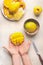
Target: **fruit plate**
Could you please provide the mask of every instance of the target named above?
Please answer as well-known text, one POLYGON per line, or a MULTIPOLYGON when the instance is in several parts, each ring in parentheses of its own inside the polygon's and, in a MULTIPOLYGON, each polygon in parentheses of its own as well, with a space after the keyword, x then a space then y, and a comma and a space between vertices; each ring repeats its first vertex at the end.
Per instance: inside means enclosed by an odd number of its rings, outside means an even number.
MULTIPOLYGON (((1 7, 1 12, 4 17, 8 20, 13 21, 14 21, 16 20, 14 18, 9 18, 4 14, 3 7, 3 1, 1 7)), ((21 10, 23 11, 23 14, 21 18, 20 19, 23 17, 25 10, 21 10)), ((18 21, 17 19, 16 22, 17 21, 18 21)))

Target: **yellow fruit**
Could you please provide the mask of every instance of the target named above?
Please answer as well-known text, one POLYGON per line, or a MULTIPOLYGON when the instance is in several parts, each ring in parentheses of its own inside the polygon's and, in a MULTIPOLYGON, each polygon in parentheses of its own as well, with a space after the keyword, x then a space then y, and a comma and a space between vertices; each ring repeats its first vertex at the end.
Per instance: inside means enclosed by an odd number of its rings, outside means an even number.
POLYGON ((34 13, 36 16, 40 15, 42 11, 42 7, 38 6, 35 6, 34 9, 34 13))
POLYGON ((4 14, 6 17, 9 13, 8 9, 4 7, 3 10, 4 10, 4 14))
POLYGON ((11 2, 11 3, 9 7, 9 11, 11 12, 15 12, 19 9, 20 5, 20 2, 11 2))
POLYGON ((23 0, 21 0, 14 0, 12 1, 19 2, 23 0))
POLYGON ((14 14, 14 20, 20 20, 24 14, 24 12, 22 8, 18 8, 20 9, 14 14))
POLYGON ((33 32, 37 29, 37 25, 35 23, 30 21, 31 22, 27 22, 25 25, 26 30, 31 33, 33 32))
POLYGON ((6 16, 10 19, 13 19, 13 15, 9 14, 6 16))
POLYGON ((20 2, 20 7, 22 7, 24 9, 26 5, 25 6, 25 2, 20 2))
POLYGON ((18 1, 16 0, 12 0, 16 2, 18 1))
POLYGON ((17 32, 10 35, 10 41, 15 45, 19 45, 23 43, 24 39, 24 36, 21 32, 17 32))
POLYGON ((16 0, 20 2, 23 0, 16 0))
POLYGON ((9 19, 13 18, 13 15, 10 14, 8 9, 4 7, 4 15, 8 17, 9 19))
POLYGON ((9 6, 12 1, 13 0, 4 0, 4 6, 8 8, 9 8, 9 6))

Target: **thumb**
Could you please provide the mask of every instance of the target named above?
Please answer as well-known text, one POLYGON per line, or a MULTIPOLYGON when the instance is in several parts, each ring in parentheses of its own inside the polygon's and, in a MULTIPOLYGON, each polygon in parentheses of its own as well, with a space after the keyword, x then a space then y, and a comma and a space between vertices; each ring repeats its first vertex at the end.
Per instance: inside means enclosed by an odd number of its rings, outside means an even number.
POLYGON ((28 42, 28 47, 30 47, 31 43, 30 39, 28 42))
POLYGON ((10 52, 10 48, 5 46, 2 47, 4 48, 9 52, 10 52))

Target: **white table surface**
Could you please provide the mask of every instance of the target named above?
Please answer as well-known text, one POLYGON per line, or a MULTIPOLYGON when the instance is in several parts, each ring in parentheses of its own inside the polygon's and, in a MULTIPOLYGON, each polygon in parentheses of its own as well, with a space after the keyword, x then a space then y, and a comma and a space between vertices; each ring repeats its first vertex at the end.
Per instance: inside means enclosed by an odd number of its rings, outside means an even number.
MULTIPOLYGON (((9 44, 8 40, 9 42, 9 36, 11 33, 20 31, 21 32, 24 34, 26 41, 28 39, 32 39, 35 43, 39 51, 42 55, 43 57, 43 11, 39 17, 35 17, 33 11, 34 6, 39 5, 43 8, 43 0, 25 0, 26 4, 26 8, 24 17, 18 22, 12 22, 7 20, 2 16, 1 11, 0 9, 0 65, 12 65, 11 57, 10 56, 7 51, 2 48, 3 45, 8 45, 9 44), (40 29, 37 35, 33 37, 32 38, 26 35, 23 28, 23 25, 26 19, 28 19, 29 18, 33 18, 37 20, 38 20, 38 21, 40 24, 40 29)), ((41 64, 35 52, 33 45, 31 43, 31 46, 29 52, 30 60, 31 58, 32 65, 41 65, 41 64)), ((1 10, 1 6, 2 0, 0 0, 0 8, 1 10)), ((22 65, 22 64, 21 63, 21 65, 22 65)))

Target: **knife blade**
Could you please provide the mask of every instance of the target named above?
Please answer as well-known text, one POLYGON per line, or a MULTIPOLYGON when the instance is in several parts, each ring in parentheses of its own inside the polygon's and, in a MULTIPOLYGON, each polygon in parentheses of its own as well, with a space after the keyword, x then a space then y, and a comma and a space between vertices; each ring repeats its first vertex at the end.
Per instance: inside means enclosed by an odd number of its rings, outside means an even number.
POLYGON ((38 53, 39 52, 37 48, 36 47, 35 43, 33 41, 33 45, 36 53, 38 53))
POLYGON ((36 53, 39 58, 40 61, 42 65, 43 65, 43 60, 36 46, 34 42, 33 41, 33 45, 36 53))

